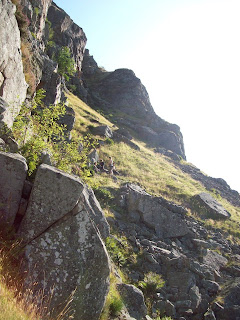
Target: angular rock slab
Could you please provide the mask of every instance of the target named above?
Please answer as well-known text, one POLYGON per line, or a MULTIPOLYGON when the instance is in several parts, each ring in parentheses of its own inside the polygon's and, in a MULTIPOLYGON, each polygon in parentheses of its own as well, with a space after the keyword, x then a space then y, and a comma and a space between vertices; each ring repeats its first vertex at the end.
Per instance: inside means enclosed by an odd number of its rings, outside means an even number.
POLYGON ((130 184, 123 188, 121 203, 121 205, 125 205, 129 213, 133 212, 137 212, 140 216, 142 221, 149 227, 154 229, 157 235, 157 236, 165 238, 172 237, 180 237, 185 235, 189 233, 188 227, 182 215, 169 210, 165 207, 161 205, 158 198, 154 198, 139 187, 135 185, 130 184))
POLYGON ((38 169, 29 201, 28 207, 25 216, 22 221, 18 233, 19 237, 25 242, 31 241, 33 239, 38 236, 53 224, 70 212, 76 207, 83 189, 83 183, 76 177, 68 174, 58 169, 43 163, 38 169))
POLYGON ((92 189, 85 185, 80 198, 80 203, 82 203, 86 209, 90 216, 90 217, 94 222, 100 233, 101 237, 101 238, 105 239, 106 238, 110 235, 110 227, 106 219, 99 203, 92 189))
POLYGON ((25 158, 18 154, 14 154, 10 153, 0 152, 0 219, 1 227, 11 227, 15 219, 19 206, 21 199, 22 191, 26 177, 28 168, 26 162, 25 158))
POLYGON ((193 197, 194 209, 199 211, 202 214, 209 218, 218 219, 227 219, 231 217, 231 214, 217 201, 209 194, 203 192, 193 197))
POLYGON ((146 316, 147 312, 147 308, 144 301, 144 297, 142 291, 134 286, 122 283, 117 285, 117 288, 127 308, 129 315, 135 319, 140 320, 144 318, 146 316))
MULTIPOLYGON (((74 315, 73 319, 80 320, 98 320, 101 312, 104 305, 109 286, 110 265, 106 249, 87 212, 83 210, 76 214, 60 220, 39 237, 34 240, 26 246, 25 255, 24 270, 26 274, 25 284, 28 289, 34 282, 33 295, 43 291, 45 296, 49 297, 52 292, 52 298, 50 302, 50 308, 53 318, 61 311, 72 296, 73 299, 69 309, 74 311, 74 315)), ((48 301, 43 301, 44 306, 48 304, 48 301)), ((66 319, 68 319, 69 313, 66 313, 66 319)))

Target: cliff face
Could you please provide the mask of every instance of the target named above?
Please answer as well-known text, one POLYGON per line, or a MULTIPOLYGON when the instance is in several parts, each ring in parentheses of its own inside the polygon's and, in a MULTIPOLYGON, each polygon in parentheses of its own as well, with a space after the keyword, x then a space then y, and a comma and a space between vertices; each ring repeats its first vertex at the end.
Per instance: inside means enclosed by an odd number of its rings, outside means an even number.
POLYGON ((16 8, 10 0, 0 1, 0 13, 1 17, 0 22, 0 53, 1 51, 0 60, 0 96, 6 103, 2 102, 0 108, 0 119, 10 127, 16 114, 18 114, 22 103, 26 99, 27 86, 24 75, 23 70, 21 46, 20 33, 15 15, 16 8))
POLYGON ((94 59, 90 56, 87 50, 83 62, 83 75, 84 83, 88 91, 87 100, 90 106, 104 111, 113 115, 112 120, 116 122, 120 127, 128 127, 141 140, 145 141, 150 147, 160 148, 164 148, 173 152, 185 159, 186 159, 184 148, 183 138, 180 129, 177 125, 171 124, 157 116, 152 106, 146 89, 138 78, 137 78, 132 70, 124 69, 119 69, 112 72, 107 72, 100 69, 94 59))
MULTIPOLYGON (((114 121, 121 127, 130 129, 138 139, 145 141, 150 147, 155 147, 157 152, 162 148, 173 152, 186 159, 182 135, 178 126, 170 124, 156 115, 151 105, 146 89, 135 75, 133 71, 125 69, 120 69, 110 73, 101 71, 87 50, 84 58, 85 47, 87 39, 82 29, 74 23, 65 12, 49 0, 22 0, 20 8, 26 24, 24 32, 24 47, 28 48, 24 58, 25 75, 28 79, 31 95, 38 88, 46 89, 46 97, 44 103, 49 104, 55 104, 64 100, 62 80, 57 71, 57 63, 53 61, 52 57, 57 56, 59 51, 62 47, 68 47, 75 62, 77 72, 71 81, 77 87, 79 96, 89 103, 94 108, 102 109, 107 113, 113 113, 114 121)), ((3 19, 1 29, 2 36, 1 40, 2 52, 6 52, 2 58, 0 79, 1 85, 1 97, 9 104, 15 102, 15 111, 9 116, 11 108, 2 102, 2 112, 4 120, 10 127, 15 116, 19 112, 20 106, 26 97, 27 86, 24 78, 21 53, 19 31, 14 14, 15 6, 8 0, 2 4, 3 19), (8 37, 10 28, 16 38, 8 37), (9 21, 14 21, 10 25, 9 21)))
POLYGON ((61 9, 54 3, 53 3, 49 9, 47 18, 51 23, 52 28, 54 33, 52 39, 55 43, 56 47, 52 49, 56 52, 60 48, 65 46, 70 49, 73 57, 75 61, 77 73, 80 74, 82 70, 82 62, 86 43, 87 39, 82 29, 72 21, 72 19, 61 9))

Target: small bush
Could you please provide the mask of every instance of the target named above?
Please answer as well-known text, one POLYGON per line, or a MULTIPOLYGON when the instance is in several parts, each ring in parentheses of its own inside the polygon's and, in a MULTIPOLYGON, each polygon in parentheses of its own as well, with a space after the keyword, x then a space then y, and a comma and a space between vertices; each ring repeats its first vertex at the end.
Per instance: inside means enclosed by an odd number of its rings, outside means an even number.
POLYGON ((107 144, 112 145, 114 144, 114 141, 110 138, 106 138, 105 141, 107 144))
POLYGON ((124 304, 120 295, 116 287, 116 279, 112 272, 110 275, 110 287, 103 310, 101 315, 100 320, 108 320, 113 317, 117 316, 117 315, 122 309, 124 305, 124 304))
POLYGON ((123 303, 122 299, 120 297, 114 296, 113 295, 112 300, 110 303, 109 308, 110 313, 112 316, 116 316, 122 309, 124 304, 123 303))
POLYGON ((69 76, 72 76, 75 72, 75 62, 73 58, 71 56, 70 49, 67 47, 62 47, 59 52, 56 60, 58 64, 58 73, 63 76, 66 80, 67 81, 69 81, 69 76))
POLYGON ((110 206, 112 201, 113 201, 114 197, 110 191, 108 189, 100 187, 96 187, 98 188, 94 188, 94 192, 97 198, 101 204, 102 207, 106 207, 110 206))
POLYGON ((155 293, 156 293, 158 289, 164 286, 165 282, 162 278, 161 275, 151 272, 150 272, 146 274, 145 273, 144 280, 139 282, 138 285, 143 291, 144 292, 146 296, 151 296, 155 293))
POLYGON ((65 107, 59 103, 59 105, 46 107, 42 102, 44 95, 44 90, 39 90, 32 104, 22 106, 19 114, 16 118, 12 128, 13 135, 20 147, 20 152, 27 160, 29 169, 28 174, 32 175, 35 171, 41 160, 41 155, 42 151, 47 150, 52 154, 52 160, 55 166, 70 173, 73 172, 86 179, 90 176, 90 172, 87 163, 88 160, 87 155, 92 147, 94 147, 94 141, 89 135, 82 138, 72 138, 70 143, 65 140, 65 127, 57 122, 61 116, 65 115, 65 107), (83 146, 80 154, 78 149, 80 144, 83 146))

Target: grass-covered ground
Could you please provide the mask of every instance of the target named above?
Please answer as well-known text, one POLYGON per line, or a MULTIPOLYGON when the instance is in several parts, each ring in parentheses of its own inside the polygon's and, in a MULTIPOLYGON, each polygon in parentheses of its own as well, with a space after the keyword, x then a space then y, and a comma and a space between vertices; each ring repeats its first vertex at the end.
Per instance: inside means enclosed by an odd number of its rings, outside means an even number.
MULTIPOLYGON (((167 199, 175 202, 186 207, 190 215, 194 215, 198 219, 202 218, 191 211, 191 197, 201 192, 208 192, 228 210, 231 214, 231 219, 226 221, 204 220, 205 226, 220 228, 230 233, 230 237, 235 236, 238 240, 240 237, 239 225, 240 221, 240 208, 234 206, 214 191, 210 192, 200 182, 195 180, 188 174, 184 172, 179 168, 168 158, 155 152, 147 147, 142 141, 133 141, 140 147, 140 151, 133 149, 124 143, 105 143, 98 148, 99 157, 107 163, 108 157, 111 156, 115 162, 116 168, 121 174, 117 177, 118 181, 116 182, 107 174, 96 174, 90 179, 90 183, 95 189, 100 188, 115 192, 123 184, 127 182, 132 182, 141 186, 148 192, 153 195, 162 196, 167 199)), ((118 128, 101 114, 91 108, 71 93, 68 97, 70 105, 74 108, 76 115, 75 134, 85 134, 90 132, 89 127, 103 124, 108 126, 115 130, 118 128), (99 121, 96 124, 95 120, 99 121)))

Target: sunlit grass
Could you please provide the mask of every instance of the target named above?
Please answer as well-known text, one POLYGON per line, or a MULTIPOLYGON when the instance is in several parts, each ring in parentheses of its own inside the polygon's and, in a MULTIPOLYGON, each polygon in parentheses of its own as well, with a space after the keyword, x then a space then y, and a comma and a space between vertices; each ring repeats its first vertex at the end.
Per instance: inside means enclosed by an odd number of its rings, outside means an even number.
MULTIPOLYGON (((205 226, 220 228, 240 239, 239 227, 240 219, 240 208, 232 205, 213 190, 212 191, 206 190, 202 183, 193 179, 190 175, 184 172, 179 168, 168 158, 160 154, 155 153, 142 142, 132 140, 140 147, 140 151, 133 149, 124 143, 115 143, 112 145, 106 144, 100 147, 98 151, 100 158, 104 159, 106 165, 109 156, 112 156, 117 170, 120 174, 115 182, 112 177, 107 174, 97 174, 91 179, 90 184, 94 187, 100 187, 116 190, 124 184, 128 182, 137 184, 143 188, 149 193, 156 196, 162 196, 168 200, 187 207, 189 214, 193 214, 191 211, 191 197, 202 192, 209 192, 231 215, 231 219, 224 221, 214 221, 212 224, 211 219, 204 220, 205 226)), ((81 132, 87 132, 87 125, 98 125, 90 121, 91 117, 98 120, 102 124, 108 125, 113 129, 113 124, 96 111, 92 109, 78 98, 71 94, 68 97, 71 104, 72 104, 77 115, 76 127, 76 131, 81 132), (85 122, 81 127, 79 121, 85 122)), ((197 216, 198 220, 201 217, 197 216)))
POLYGON ((64 320, 71 319, 70 315, 71 313, 71 309, 70 305, 72 300, 72 295, 66 302, 62 310, 53 317, 49 314, 54 311, 49 308, 52 298, 51 294, 46 295, 44 291, 40 291, 37 293, 33 293, 32 289, 36 283, 34 283, 29 287, 23 289, 24 275, 20 270, 20 258, 22 249, 19 243, 9 239, 4 236, 0 235, 0 320, 64 320))
POLYGON ((89 128, 86 128, 90 125, 94 126, 101 125, 107 125, 111 127, 114 125, 110 122, 104 117, 99 113, 91 108, 85 103, 80 99, 74 95, 70 93, 71 94, 67 94, 67 97, 71 107, 74 109, 76 117, 76 121, 75 125, 74 130, 80 133, 81 134, 85 134, 89 128), (90 120, 95 120, 99 122, 100 123, 97 123, 90 120))

